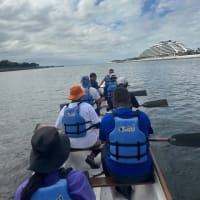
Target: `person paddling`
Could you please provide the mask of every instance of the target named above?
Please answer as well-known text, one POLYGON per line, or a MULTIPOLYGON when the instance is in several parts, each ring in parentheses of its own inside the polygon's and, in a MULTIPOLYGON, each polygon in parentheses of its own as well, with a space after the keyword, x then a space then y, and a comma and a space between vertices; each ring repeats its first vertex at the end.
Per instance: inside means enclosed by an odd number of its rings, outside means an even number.
POLYGON ((59 134, 56 128, 48 126, 43 126, 45 127, 40 127, 35 130, 31 140, 32 148, 30 156, 30 161, 29 170, 32 170, 34 172, 32 176, 23 182, 17 189, 14 200, 46 200, 65 199, 69 200, 73 199, 94 200, 96 199, 93 191, 87 177, 82 171, 71 169, 72 168, 64 169, 62 166, 67 159, 70 153, 70 142, 68 137, 63 134, 59 134))
MULTIPOLYGON (((149 151, 149 144, 148 140, 149 134, 153 133, 150 121, 147 115, 143 112, 138 110, 134 111, 131 108, 130 96, 126 88, 118 87, 114 92, 113 100, 113 104, 115 108, 112 113, 109 113, 104 116, 101 121, 99 138, 105 145, 103 146, 101 154, 102 158, 102 164, 104 172, 106 176, 112 176, 116 182, 132 184, 131 183, 143 181, 152 178, 153 168, 152 164, 152 160, 149 151)), ((117 187, 116 189, 125 196, 129 199, 131 194, 131 186, 117 187)))
POLYGON ((103 79, 100 84, 100 88, 104 83, 104 91, 103 95, 107 101, 107 90, 111 75, 114 73, 114 69, 110 68, 112 69, 109 69, 108 73, 103 79))
POLYGON ((91 86, 91 84, 90 80, 88 76, 82 76, 81 80, 81 84, 83 88, 84 89, 86 94, 83 96, 81 100, 89 103, 94 107, 97 114, 100 115, 100 105, 102 100, 100 95, 97 89, 91 86))
POLYGON ((98 140, 100 119, 97 115, 93 107, 88 103, 82 100, 86 93, 82 87, 78 85, 73 85, 70 89, 70 93, 67 98, 72 101, 69 104, 64 106, 61 110, 56 120, 55 127, 61 130, 69 137, 71 144, 71 149, 86 149, 91 148, 92 150, 91 154, 87 156, 85 161, 93 168, 99 168, 100 166, 96 163, 94 159, 100 151, 99 147, 101 142, 98 140))
POLYGON ((97 77, 96 73, 92 72, 91 74, 90 72, 90 80, 91 86, 97 89, 98 91, 100 87, 99 86, 97 82, 97 77))
POLYGON ((106 97, 107 101, 107 106, 108 104, 107 108, 107 112, 108 111, 113 109, 113 105, 112 101, 113 95, 114 92, 117 87, 117 76, 113 73, 112 73, 107 84, 107 90, 106 95, 107 93, 107 99, 106 97))
MULTIPOLYGON (((126 88, 128 87, 128 82, 126 78, 121 76, 122 77, 118 77, 117 80, 117 87, 121 87, 126 88)), ((129 91, 130 98, 132 106, 136 108, 140 107, 139 106, 139 104, 135 96, 129 91)))

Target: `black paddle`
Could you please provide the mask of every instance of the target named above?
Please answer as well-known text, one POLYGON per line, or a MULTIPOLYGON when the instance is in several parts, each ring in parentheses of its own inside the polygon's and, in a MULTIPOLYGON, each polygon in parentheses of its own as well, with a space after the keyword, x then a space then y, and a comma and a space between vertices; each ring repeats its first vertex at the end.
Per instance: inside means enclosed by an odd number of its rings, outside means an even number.
POLYGON ((155 107, 168 107, 168 103, 166 99, 161 99, 159 100, 149 101, 142 104, 139 106, 146 107, 152 107, 150 108, 155 107))
POLYGON ((149 141, 158 142, 167 142, 173 145, 179 146, 194 147, 200 147, 200 133, 187 133, 185 134, 178 134, 174 135, 169 138, 149 138, 149 141))
MULTIPOLYGON (((132 91, 128 93, 130 93, 135 96, 147 96, 147 91, 145 90, 140 90, 136 91, 132 91)), ((63 103, 61 104, 60 105, 60 110, 66 105, 70 103, 63 103)), ((147 107, 147 106, 146 105, 146 107, 147 107)), ((155 107, 156 107, 156 106, 155 105, 155 107)))
POLYGON ((60 105, 60 111, 64 106, 68 106, 70 104, 68 103, 63 103, 61 104, 60 105))
MULTIPOLYGON (((135 91, 130 91, 128 92, 135 96, 147 96, 147 91, 145 90, 139 90, 135 91)), ((101 88, 103 88, 102 86, 101 88)))
POLYGON ((137 91, 129 91, 130 94, 136 96, 147 96, 147 91, 145 90, 139 90, 137 91))
MULTIPOLYGON (((145 107, 149 108, 158 107, 168 107, 168 103, 166 99, 161 99, 159 100, 149 101, 139 105, 139 107, 145 107)), ((102 108, 107 108, 107 105, 103 105, 99 108, 104 109, 102 108)))

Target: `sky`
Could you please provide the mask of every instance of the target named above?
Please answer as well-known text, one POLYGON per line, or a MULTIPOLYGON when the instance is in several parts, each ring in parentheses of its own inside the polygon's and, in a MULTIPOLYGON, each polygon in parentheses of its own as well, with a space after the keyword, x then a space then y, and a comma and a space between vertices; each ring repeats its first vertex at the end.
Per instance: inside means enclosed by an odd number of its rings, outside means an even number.
POLYGON ((99 64, 108 62, 112 60, 129 58, 139 56, 144 50, 161 41, 171 40, 181 42, 186 46, 195 50, 200 47, 200 5, 199 0, 14 0, 0 0, 0 60, 7 60, 15 62, 34 62, 43 65, 68 65, 91 64, 99 64))

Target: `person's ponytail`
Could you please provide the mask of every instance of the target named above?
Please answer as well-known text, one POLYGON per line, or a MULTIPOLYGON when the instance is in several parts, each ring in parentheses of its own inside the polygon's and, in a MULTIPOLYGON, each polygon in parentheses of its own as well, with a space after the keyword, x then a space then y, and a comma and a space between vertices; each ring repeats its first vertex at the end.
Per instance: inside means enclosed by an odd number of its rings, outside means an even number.
POLYGON ((44 179, 45 174, 37 173, 35 173, 35 174, 31 176, 28 183, 24 189, 22 191, 21 196, 21 200, 30 200, 33 193, 43 185, 44 179))

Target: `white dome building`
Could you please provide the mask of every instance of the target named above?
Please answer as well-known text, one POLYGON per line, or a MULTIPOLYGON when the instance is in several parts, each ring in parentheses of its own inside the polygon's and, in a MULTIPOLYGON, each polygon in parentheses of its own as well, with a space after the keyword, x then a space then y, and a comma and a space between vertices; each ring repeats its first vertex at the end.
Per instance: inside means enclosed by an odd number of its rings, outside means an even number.
POLYGON ((185 45, 179 42, 169 40, 167 41, 162 41, 155 45, 145 50, 139 57, 154 57, 171 56, 178 55, 188 53, 186 52, 191 51, 191 49, 186 47, 185 45))

